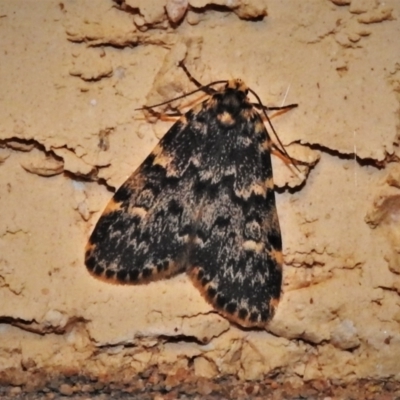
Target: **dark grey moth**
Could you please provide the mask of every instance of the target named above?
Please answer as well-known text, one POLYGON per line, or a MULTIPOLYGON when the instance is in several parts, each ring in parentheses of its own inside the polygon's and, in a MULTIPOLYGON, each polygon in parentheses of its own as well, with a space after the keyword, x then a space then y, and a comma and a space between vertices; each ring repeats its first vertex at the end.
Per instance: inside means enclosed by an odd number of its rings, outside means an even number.
POLYGON ((96 225, 86 249, 86 266, 93 275, 117 283, 147 283, 185 271, 208 302, 226 318, 245 327, 263 327, 272 317, 280 297, 282 278, 282 242, 275 201, 273 175, 271 163, 271 150, 276 149, 259 113, 266 107, 250 102, 247 96, 249 89, 241 80, 215 82, 224 85, 219 90, 213 88, 208 99, 183 115, 171 128, 147 158, 123 185, 116 191, 96 225))

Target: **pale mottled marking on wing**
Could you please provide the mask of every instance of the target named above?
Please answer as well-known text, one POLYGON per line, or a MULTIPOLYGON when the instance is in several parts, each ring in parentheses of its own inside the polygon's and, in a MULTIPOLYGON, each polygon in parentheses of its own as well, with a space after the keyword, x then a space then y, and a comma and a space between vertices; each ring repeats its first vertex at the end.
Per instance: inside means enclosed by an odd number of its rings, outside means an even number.
POLYGON ((273 143, 271 139, 266 140, 264 143, 263 143, 261 147, 265 150, 269 152, 273 149, 273 143))
POLYGON ((259 134, 264 132, 266 129, 264 123, 260 120, 262 119, 257 119, 254 124, 255 131, 256 135, 260 135, 259 134))
POLYGON ((279 298, 271 298, 270 303, 269 302, 270 309, 276 309, 277 305, 278 307, 279 302, 279 298))
POLYGON ((253 252, 261 254, 264 251, 265 247, 264 243, 260 242, 257 242, 253 240, 247 240, 243 242, 242 246, 245 251, 253 251, 253 252))
POLYGON ((264 187, 268 189, 269 190, 273 190, 274 188, 274 183, 273 178, 268 178, 264 183, 264 187))
POLYGON ((252 145, 252 139, 248 137, 243 137, 238 139, 238 144, 239 144, 244 147, 248 147, 252 145))
POLYGON ((220 122, 221 123, 226 126, 232 126, 234 125, 236 121, 233 117, 229 112, 223 112, 219 114, 218 113, 217 118, 220 122))
MULTIPOLYGON (((125 187, 130 189, 128 190, 134 191, 138 189, 139 188, 143 187, 146 178, 145 177, 142 173, 140 169, 142 167, 139 167, 125 182, 121 187, 125 187)), ((111 199, 110 202, 115 200, 111 199)))
POLYGON ((273 260, 275 260, 277 266, 281 268, 282 270, 283 260, 283 255, 282 251, 278 250, 272 249, 269 253, 273 260))
POLYGON ((145 218, 148 214, 148 212, 145 208, 141 207, 132 207, 130 210, 130 211, 133 216, 137 216, 141 218, 145 218))
POLYGON ((165 151, 160 143, 154 148, 154 149, 151 154, 154 156, 153 165, 158 165, 167 170, 168 172, 168 167, 170 166, 174 159, 173 155, 170 154, 165 151))
POLYGON ((266 198, 267 193, 271 188, 266 185, 266 184, 270 184, 269 180, 264 183, 260 182, 254 182, 247 188, 243 187, 243 189, 241 190, 235 189, 235 194, 239 197, 245 200, 248 200, 253 194, 261 196, 265 198, 266 198))
POLYGON ((121 210, 121 203, 115 202, 114 199, 111 199, 107 205, 105 209, 102 214, 103 215, 104 215, 121 210))
POLYGON ((96 246, 89 241, 86 245, 85 250, 85 254, 91 253, 95 248, 96 246))

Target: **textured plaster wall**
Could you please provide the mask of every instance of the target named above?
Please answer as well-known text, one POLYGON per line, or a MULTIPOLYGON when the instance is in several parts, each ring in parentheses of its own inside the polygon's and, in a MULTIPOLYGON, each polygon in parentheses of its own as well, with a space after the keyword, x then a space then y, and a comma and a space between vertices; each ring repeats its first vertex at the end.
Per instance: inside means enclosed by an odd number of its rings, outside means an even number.
POLYGON ((0 374, 4 381, 26 383, 32 371, 65 371, 97 376, 123 369, 134 375, 155 365, 170 375, 181 369, 192 369, 197 376, 237 375, 240 379, 257 379, 275 373, 292 382, 315 379, 400 378, 400 231, 399 102, 400 80, 400 4, 397 0, 223 1, 125 0, 120 7, 113 1, 4 1, 0 1, 0 374), (135 108, 169 99, 195 88, 177 64, 181 59, 200 82, 241 77, 269 106, 299 102, 298 108, 272 119, 289 154, 309 165, 302 168, 303 176, 296 175, 281 160, 274 158, 274 172, 285 259, 283 294, 276 315, 266 331, 243 330, 230 324, 206 303, 185 275, 143 286, 114 286, 92 278, 83 264, 84 248, 93 227, 113 192, 137 167, 171 125, 171 121, 149 121, 135 108))

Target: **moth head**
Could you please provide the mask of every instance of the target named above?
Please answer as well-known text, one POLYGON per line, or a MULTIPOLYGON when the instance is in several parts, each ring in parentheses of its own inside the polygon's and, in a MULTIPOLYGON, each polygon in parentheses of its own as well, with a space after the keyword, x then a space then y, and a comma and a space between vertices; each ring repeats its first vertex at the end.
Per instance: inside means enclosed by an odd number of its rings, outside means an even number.
POLYGON ((244 80, 237 78, 239 79, 234 79, 227 82, 226 86, 226 90, 228 89, 232 89, 236 91, 243 92, 246 96, 248 93, 248 89, 247 85, 242 81, 244 80))
POLYGON ((232 126, 236 121, 236 117, 245 109, 252 107, 247 98, 248 88, 243 81, 239 79, 235 79, 227 82, 224 88, 223 88, 215 95, 216 105, 216 110, 219 117, 218 119, 225 125, 232 126))

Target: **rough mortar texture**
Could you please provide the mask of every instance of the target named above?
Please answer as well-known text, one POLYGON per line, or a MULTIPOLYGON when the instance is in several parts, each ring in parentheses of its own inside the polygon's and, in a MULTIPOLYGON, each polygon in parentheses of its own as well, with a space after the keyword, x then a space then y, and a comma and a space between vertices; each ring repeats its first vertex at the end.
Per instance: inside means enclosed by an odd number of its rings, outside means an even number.
MULTIPOLYGON (((237 0, 160 0, 12 1, 1 0, 0 5, 0 384, 16 386, 7 394, 17 396, 24 390, 55 389, 67 397, 80 390, 89 393, 109 385, 139 384, 144 379, 157 387, 162 376, 164 390, 171 390, 189 375, 198 382, 217 382, 216 378, 290 385, 295 388, 314 382, 348 385, 368 381, 400 381, 400 168, 399 164, 400 56, 400 2, 396 0, 327 0, 323 1, 237 0), (232 325, 213 310, 184 275, 146 285, 117 287, 91 278, 82 262, 88 237, 113 191, 127 179, 171 125, 172 121, 152 120, 137 108, 173 98, 195 88, 178 64, 182 60, 201 83, 240 77, 269 105, 298 103, 300 107, 273 118, 274 126, 290 155, 310 166, 297 175, 278 159, 274 159, 274 174, 285 257, 283 295, 276 315, 266 330, 245 330, 232 325), (61 377, 83 376, 80 386, 61 377)), ((200 384, 200 395, 211 395, 216 387, 200 384)), ((372 386, 371 393, 383 390, 381 386, 372 386)))

